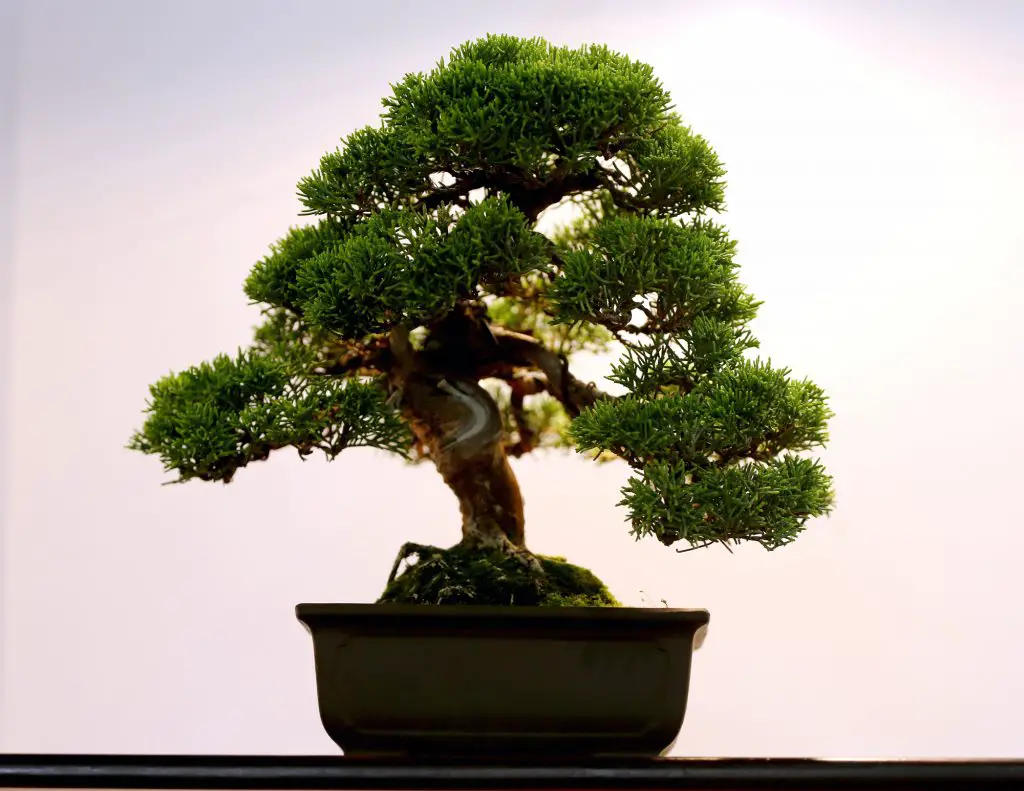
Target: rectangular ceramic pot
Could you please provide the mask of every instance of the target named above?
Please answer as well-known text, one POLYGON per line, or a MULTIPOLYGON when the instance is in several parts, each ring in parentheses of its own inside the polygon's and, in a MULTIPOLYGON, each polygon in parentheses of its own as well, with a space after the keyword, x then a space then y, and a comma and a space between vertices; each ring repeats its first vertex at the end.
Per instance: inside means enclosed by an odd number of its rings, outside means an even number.
POLYGON ((459 756, 576 755, 658 756, 671 748, 682 725, 687 701, 692 653, 702 642, 710 618, 707 610, 403 605, 383 604, 299 604, 296 615, 312 635, 320 716, 328 735, 349 755, 459 756))

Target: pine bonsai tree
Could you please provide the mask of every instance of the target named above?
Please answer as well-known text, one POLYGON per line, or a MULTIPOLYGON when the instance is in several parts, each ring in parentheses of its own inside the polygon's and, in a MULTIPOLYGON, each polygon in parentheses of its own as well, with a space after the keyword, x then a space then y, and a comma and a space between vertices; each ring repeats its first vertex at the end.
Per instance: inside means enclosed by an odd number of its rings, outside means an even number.
POLYGON ((723 168, 712 148, 682 122, 651 68, 600 46, 571 49, 505 36, 490 36, 458 47, 430 73, 407 75, 384 101, 382 123, 352 133, 297 186, 304 209, 316 222, 292 228, 252 269, 244 293, 266 307, 252 347, 164 378, 152 386, 147 418, 129 447, 158 456, 181 480, 230 481, 239 469, 287 447, 332 458, 348 447, 369 446, 434 464, 462 507, 462 542, 450 549, 404 546, 382 600, 437 603, 615 604, 596 577, 559 559, 535 557, 526 547, 523 502, 509 459, 551 446, 625 460, 634 470, 621 499, 635 534, 691 548, 753 540, 772 550, 793 540, 811 518, 831 510, 831 480, 817 461, 795 454, 824 444, 829 413, 822 389, 747 355, 759 345, 746 328, 760 304, 738 283, 733 240, 708 214, 723 209, 723 168), (608 378, 628 392, 615 398, 574 376, 569 363, 576 352, 611 349, 617 342, 624 351, 608 378), (571 220, 545 235, 536 229, 544 210, 572 203, 571 220), (399 561, 413 554, 419 559, 398 575, 399 561))

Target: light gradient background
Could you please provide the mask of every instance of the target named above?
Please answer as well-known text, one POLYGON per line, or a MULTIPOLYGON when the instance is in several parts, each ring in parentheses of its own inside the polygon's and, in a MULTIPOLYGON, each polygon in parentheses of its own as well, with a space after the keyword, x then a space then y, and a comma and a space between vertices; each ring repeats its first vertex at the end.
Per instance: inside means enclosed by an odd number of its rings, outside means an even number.
POLYGON ((682 556, 654 542, 634 543, 615 504, 627 470, 563 456, 518 461, 533 548, 591 566, 626 603, 710 608, 710 636, 695 660, 690 708, 677 755, 886 756, 1024 756, 1024 529, 1019 493, 1024 375, 1021 185, 1024 181, 1024 5, 1012 2, 623 2, 405 3, 30 0, 5 1, 3 75, 15 98, 0 105, 11 146, 2 147, 12 246, 3 250, 3 539, 2 750, 186 753, 336 753, 317 719, 310 640, 292 614, 297 601, 373 601, 401 542, 453 543, 459 532, 455 502, 432 469, 406 470, 399 460, 355 449, 330 464, 284 453, 239 475, 234 484, 164 487, 159 461, 124 451, 154 378, 246 343, 257 316, 240 289, 250 265, 298 218, 294 185, 345 132, 374 121, 390 81, 429 67, 452 46, 491 31, 544 36, 558 43, 602 42, 653 64, 687 120, 716 147, 730 171, 726 222, 739 242, 743 279, 766 304, 754 325, 765 355, 824 386, 837 413, 825 462, 837 481, 838 510, 784 551, 714 549, 682 556))

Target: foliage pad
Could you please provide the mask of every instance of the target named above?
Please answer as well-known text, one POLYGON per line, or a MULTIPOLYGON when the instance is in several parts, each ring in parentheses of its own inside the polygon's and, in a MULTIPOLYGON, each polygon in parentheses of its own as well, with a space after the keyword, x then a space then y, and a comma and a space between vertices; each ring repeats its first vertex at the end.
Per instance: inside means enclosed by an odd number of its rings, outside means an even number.
POLYGON ((295 375, 283 360, 243 350, 234 359, 222 354, 210 362, 164 378, 152 386, 147 422, 129 443, 132 449, 161 456, 167 470, 177 470, 180 483, 192 478, 229 482, 238 468, 265 458, 274 450, 293 445, 302 457, 318 449, 332 459, 345 448, 363 445, 401 452, 409 445, 407 426, 386 405, 382 391, 372 384, 295 375))

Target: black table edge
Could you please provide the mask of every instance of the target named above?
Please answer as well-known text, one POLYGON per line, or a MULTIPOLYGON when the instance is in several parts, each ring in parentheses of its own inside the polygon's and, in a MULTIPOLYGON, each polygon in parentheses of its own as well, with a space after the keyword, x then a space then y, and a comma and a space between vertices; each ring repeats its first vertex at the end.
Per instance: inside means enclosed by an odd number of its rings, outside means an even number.
POLYGON ((516 761, 497 762, 451 761, 409 762, 317 756, 48 755, 40 754, 0 754, 0 788, 214 789, 479 789, 745 789, 959 789, 1024 788, 1024 760, 985 760, 963 761, 918 760, 902 761, 782 759, 706 759, 672 758, 644 760, 516 761))

